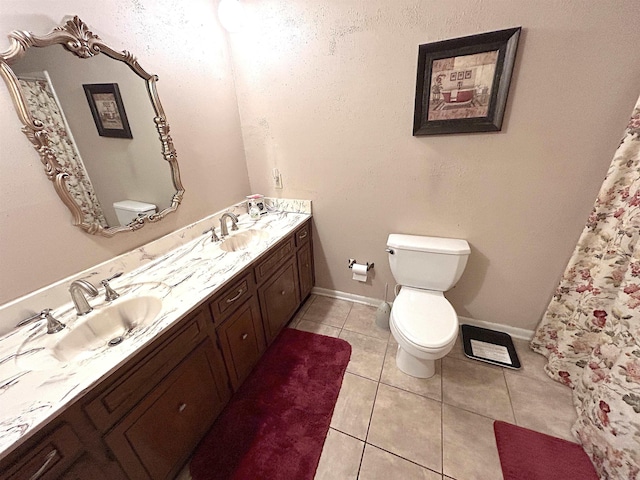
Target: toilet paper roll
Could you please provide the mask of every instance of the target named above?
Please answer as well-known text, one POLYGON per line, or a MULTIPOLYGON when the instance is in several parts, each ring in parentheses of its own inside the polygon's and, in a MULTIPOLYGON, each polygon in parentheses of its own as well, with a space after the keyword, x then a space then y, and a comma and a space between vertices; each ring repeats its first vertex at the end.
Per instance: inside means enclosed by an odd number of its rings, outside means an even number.
POLYGON ((352 267, 353 275, 352 279, 358 281, 362 282, 366 282, 368 277, 368 274, 367 265, 357 264, 359 263, 354 263, 352 267))

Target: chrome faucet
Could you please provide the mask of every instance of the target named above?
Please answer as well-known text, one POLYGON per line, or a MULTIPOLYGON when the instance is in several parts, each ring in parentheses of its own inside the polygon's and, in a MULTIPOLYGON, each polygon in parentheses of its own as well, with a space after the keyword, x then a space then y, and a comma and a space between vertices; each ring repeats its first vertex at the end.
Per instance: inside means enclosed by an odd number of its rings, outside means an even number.
POLYGON ((220 237, 223 238, 229 234, 227 225, 226 218, 230 218, 232 222, 231 230, 238 230, 237 223, 239 218, 234 214, 230 212, 225 212, 220 218, 220 231, 221 229, 220 237))
POLYGON ((69 288, 70 294, 78 315, 79 316, 87 314, 94 309, 89 304, 84 294, 85 293, 93 298, 98 295, 98 291, 94 285, 84 279, 79 279, 72 282, 69 288))
POLYGON ((41 312, 21 321, 15 327, 20 327, 32 322, 44 319, 48 320, 47 321, 47 333, 50 334, 56 333, 60 331, 65 328, 65 324, 62 323, 55 318, 51 313, 53 309, 45 309, 41 311, 41 312))

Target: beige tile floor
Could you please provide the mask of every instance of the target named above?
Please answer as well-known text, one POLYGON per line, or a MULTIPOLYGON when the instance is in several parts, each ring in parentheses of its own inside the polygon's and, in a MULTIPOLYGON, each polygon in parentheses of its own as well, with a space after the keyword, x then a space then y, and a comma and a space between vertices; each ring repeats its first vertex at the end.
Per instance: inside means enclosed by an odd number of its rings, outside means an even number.
MULTIPOLYGON (((576 417, 569 389, 548 378, 543 370, 545 358, 529 350, 527 342, 513 339, 523 367, 519 370, 506 369, 469 359, 464 356, 460 337, 451 353, 437 363, 436 373, 431 379, 417 379, 400 372, 395 365, 396 342, 388 331, 378 328, 375 323, 375 308, 347 301, 312 295, 290 323, 289 327, 344 339, 352 345, 352 352, 316 474, 316 480, 415 480, 503 480, 493 430, 493 421, 497 419, 573 441, 570 428, 576 417)), ((190 476, 186 467, 177 479, 188 480, 190 476)))
POLYGON ((375 326, 375 308, 347 301, 312 295, 288 326, 299 329, 341 338, 351 343, 352 352, 315 479, 320 480, 378 479, 429 480, 501 480, 502 476, 493 430, 493 421, 498 419, 573 441, 570 428, 576 417, 569 389, 551 380, 543 370, 545 358, 529 350, 527 342, 513 339, 523 367, 519 370, 506 369, 469 359, 464 356, 460 337, 451 353, 437 363, 436 374, 430 379, 417 379, 400 372, 394 363, 397 344, 389 332, 375 326))

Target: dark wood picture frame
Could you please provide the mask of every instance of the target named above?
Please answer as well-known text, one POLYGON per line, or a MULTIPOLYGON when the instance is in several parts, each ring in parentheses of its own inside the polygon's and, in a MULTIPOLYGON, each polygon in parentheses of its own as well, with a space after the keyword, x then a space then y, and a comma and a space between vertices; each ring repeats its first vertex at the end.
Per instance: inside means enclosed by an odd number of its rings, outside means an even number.
POLYGON ((117 82, 107 84, 83 84, 84 91, 99 135, 106 137, 126 138, 133 139, 117 82))
POLYGON ((514 66, 521 27, 507 29, 421 45, 419 45, 413 135, 433 135, 458 133, 497 131, 501 130, 511 78, 514 66), (485 62, 475 66, 463 65, 455 69, 456 62, 485 62), (453 85, 454 75, 458 70, 473 73, 454 76, 457 82, 453 85), (481 82, 481 78, 490 79, 486 84, 481 82), (480 71, 478 79, 474 76, 480 71))

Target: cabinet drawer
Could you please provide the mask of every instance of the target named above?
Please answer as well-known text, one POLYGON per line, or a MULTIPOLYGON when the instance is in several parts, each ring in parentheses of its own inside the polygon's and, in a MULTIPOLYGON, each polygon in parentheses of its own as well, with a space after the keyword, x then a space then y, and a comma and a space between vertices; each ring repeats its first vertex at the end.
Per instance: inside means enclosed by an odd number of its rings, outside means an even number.
POLYGON ((52 431, 30 448, 27 456, 7 471, 2 473, 1 478, 6 480, 39 479, 57 479, 82 453, 82 444, 69 424, 63 424, 52 431))
POLYGON ((114 453, 130 478, 142 479, 146 478, 157 479, 172 478, 188 457, 202 437, 206 433, 226 402, 226 398, 216 381, 215 366, 215 350, 210 340, 205 340, 119 424, 105 437, 105 441, 114 453))
POLYGON ((130 373, 117 381, 97 398, 85 406, 85 411, 98 428, 105 431, 120 419, 170 371, 176 366, 185 355, 206 335, 207 324, 211 320, 206 310, 201 310, 192 321, 176 334, 166 345, 159 347, 151 357, 140 362, 131 369, 130 373))
POLYGON ((210 304, 211 311, 216 325, 218 325, 230 314, 238 307, 244 303, 251 295, 253 291, 254 284, 251 273, 248 273, 230 286, 226 288, 218 295, 214 299, 210 304))
POLYGON ((294 235, 295 237, 295 241, 296 247, 300 247, 300 246, 309 242, 311 235, 311 224, 309 220, 307 223, 306 223, 296 231, 294 235))
POLYGON ((294 237, 290 236, 265 259, 256 266, 255 271, 256 281, 259 283, 270 275, 294 253, 294 237))
POLYGON ((266 347, 259 307, 255 298, 247 302, 218 328, 217 332, 227 368, 234 389, 235 391, 251 371, 261 356, 266 347))

